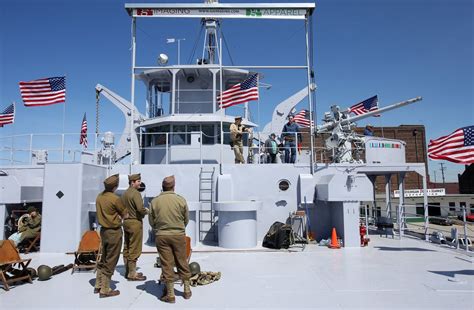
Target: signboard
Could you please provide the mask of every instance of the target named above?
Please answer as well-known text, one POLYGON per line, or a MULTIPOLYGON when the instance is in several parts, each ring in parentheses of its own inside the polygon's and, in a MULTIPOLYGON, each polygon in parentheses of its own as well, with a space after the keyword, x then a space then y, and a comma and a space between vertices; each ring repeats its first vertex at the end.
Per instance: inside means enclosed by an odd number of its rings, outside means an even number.
POLYGON ((365 137, 365 142, 366 162, 369 164, 397 164, 402 163, 403 165, 406 161, 405 154, 405 144, 403 141, 376 137, 365 137))
POLYGON ((204 8, 167 7, 165 8, 133 8, 132 13, 132 17, 173 17, 177 18, 181 17, 188 18, 244 18, 277 19, 305 19, 307 11, 307 9, 301 8, 253 8, 208 7, 204 8))
MULTIPOLYGON (((445 188, 429 188, 431 189, 427 189, 427 196, 431 197, 436 196, 444 196, 446 195, 445 188)), ((415 189, 411 190, 405 190, 404 192, 404 196, 407 197, 423 197, 423 190, 421 189, 415 189)), ((399 190, 394 190, 394 197, 400 197, 400 195, 399 190)))

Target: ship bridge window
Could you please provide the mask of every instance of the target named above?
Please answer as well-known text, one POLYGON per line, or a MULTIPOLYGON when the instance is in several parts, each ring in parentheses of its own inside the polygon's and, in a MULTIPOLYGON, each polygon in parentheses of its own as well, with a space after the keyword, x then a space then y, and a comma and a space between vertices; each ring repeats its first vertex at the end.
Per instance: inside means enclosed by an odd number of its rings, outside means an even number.
POLYGON ((190 144, 189 138, 187 137, 186 130, 186 125, 173 125, 172 140, 171 138, 172 143, 170 144, 177 145, 190 144))
POLYGON ((204 124, 201 126, 202 130, 202 143, 205 145, 211 145, 215 144, 215 140, 216 136, 215 131, 215 126, 211 124, 212 125, 204 125, 204 124))
POLYGON ((168 125, 163 125, 147 129, 146 136, 146 146, 165 145, 166 143, 166 133, 169 132, 170 126, 168 125))

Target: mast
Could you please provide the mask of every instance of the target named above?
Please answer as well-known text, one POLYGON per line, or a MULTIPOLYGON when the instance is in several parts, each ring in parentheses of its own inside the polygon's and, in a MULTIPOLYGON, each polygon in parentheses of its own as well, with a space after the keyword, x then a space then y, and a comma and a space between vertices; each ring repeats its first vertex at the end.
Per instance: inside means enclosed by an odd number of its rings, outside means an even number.
MULTIPOLYGON (((203 18, 202 22, 205 27, 204 46, 203 51, 203 55, 201 60, 203 64, 219 64, 215 61, 220 59, 217 53, 219 53, 218 42, 218 33, 217 35, 219 24, 219 20, 215 18, 203 18)), ((218 3, 218 0, 205 0, 204 4, 208 4, 210 5, 218 3)))

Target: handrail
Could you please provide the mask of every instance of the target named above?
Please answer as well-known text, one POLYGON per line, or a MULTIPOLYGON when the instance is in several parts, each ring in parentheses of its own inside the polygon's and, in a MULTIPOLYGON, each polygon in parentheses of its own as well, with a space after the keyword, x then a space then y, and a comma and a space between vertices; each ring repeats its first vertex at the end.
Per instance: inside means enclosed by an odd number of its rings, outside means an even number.
MULTIPOLYGON (((38 133, 36 134, 20 134, 0 137, 0 164, 8 163, 12 165, 17 163, 34 164, 34 154, 44 153, 48 162, 81 162, 80 155, 86 152, 97 155, 101 149, 94 146, 103 146, 99 141, 103 138, 105 133, 93 134, 88 135, 90 148, 85 149, 79 143, 80 133, 38 133)), ((217 132, 189 131, 181 132, 164 132, 142 133, 140 141, 140 151, 160 150, 165 152, 165 164, 170 164, 170 148, 180 149, 185 148, 199 150, 195 159, 201 163, 205 162, 207 154, 202 148, 220 144, 219 135, 223 134, 225 145, 230 137, 230 132, 217 132), (198 135, 198 141, 191 138, 192 133, 198 135)), ((265 142, 270 132, 252 131, 244 140, 245 150, 250 149, 250 153, 246 151, 250 156, 254 157, 254 163, 266 163, 265 157, 270 147, 265 147, 265 142)), ((325 147, 314 147, 315 160, 322 160, 326 151, 325 147)), ((296 145, 300 144, 299 134, 308 135, 308 133, 289 133, 295 136, 294 141, 296 145)), ((280 154, 283 150, 284 146, 280 135, 277 139, 280 154)), ((306 153, 309 147, 305 144, 298 149, 306 153)), ((296 157, 307 156, 309 154, 297 153, 296 157)), ((233 152, 230 148, 225 147, 224 152, 233 152)))

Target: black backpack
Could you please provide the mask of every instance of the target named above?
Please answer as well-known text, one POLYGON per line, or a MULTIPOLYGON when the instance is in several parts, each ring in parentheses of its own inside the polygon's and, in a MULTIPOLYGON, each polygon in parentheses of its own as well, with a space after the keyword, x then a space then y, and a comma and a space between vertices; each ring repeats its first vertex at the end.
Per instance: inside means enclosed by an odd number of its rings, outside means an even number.
POLYGON ((275 249, 282 249, 280 248, 288 249, 290 245, 290 237, 292 230, 291 226, 280 222, 275 222, 270 228, 263 240, 262 246, 265 247, 275 249))

